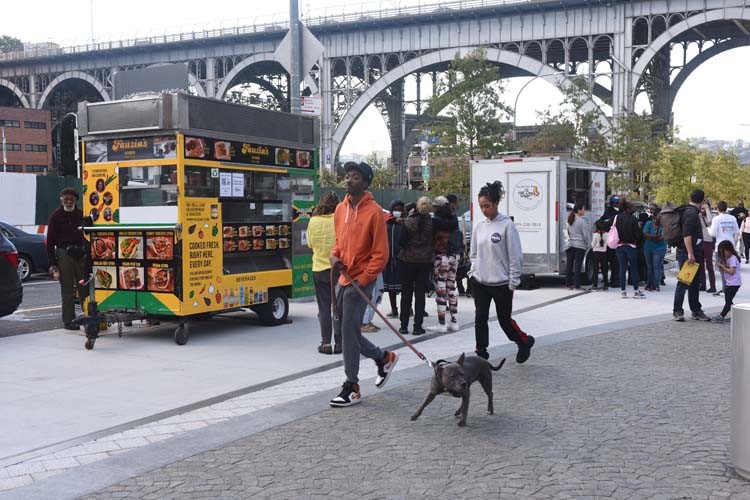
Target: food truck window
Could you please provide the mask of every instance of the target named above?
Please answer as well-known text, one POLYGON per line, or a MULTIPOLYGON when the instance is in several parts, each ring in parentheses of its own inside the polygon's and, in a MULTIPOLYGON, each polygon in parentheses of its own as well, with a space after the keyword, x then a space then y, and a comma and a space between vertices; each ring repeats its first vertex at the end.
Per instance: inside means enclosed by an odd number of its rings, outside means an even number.
POLYGON ((177 183, 177 173, 176 166, 121 167, 119 168, 120 190, 120 205, 124 207, 163 206, 176 205, 178 188, 177 183))
POLYGON ((219 178, 212 178, 211 175, 212 168, 187 165, 185 167, 185 195, 189 197, 206 197, 215 198, 219 196, 219 178))

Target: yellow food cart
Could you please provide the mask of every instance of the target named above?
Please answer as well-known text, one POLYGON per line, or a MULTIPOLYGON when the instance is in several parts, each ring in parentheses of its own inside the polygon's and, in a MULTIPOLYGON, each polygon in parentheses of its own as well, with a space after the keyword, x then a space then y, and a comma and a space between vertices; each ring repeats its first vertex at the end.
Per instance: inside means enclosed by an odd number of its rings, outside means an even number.
POLYGON ((123 322, 139 319, 171 320, 178 323, 173 336, 179 346, 188 342, 188 321, 209 315, 250 308, 265 325, 278 325, 287 321, 290 298, 314 294, 310 252, 306 243, 306 227, 316 199, 318 125, 315 119, 176 93, 162 93, 155 96, 99 103, 81 103, 77 114, 83 146, 82 157, 84 232, 90 243, 89 295, 85 316, 78 321, 86 327, 86 349, 93 349, 101 322, 117 323, 121 335, 123 322))

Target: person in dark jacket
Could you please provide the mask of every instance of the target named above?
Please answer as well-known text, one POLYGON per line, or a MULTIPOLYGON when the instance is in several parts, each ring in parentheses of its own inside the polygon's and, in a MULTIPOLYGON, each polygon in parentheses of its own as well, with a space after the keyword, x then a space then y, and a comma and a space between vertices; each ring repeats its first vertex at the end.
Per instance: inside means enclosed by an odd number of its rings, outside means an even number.
POLYGON ((78 194, 73 188, 66 188, 61 191, 60 196, 61 205, 51 214, 48 221, 47 246, 48 257, 50 266, 49 271, 50 275, 54 277, 59 276, 61 290, 62 314, 65 330, 79 330, 79 326, 74 324, 76 290, 79 298, 83 299, 86 289, 78 284, 84 279, 87 248, 87 242, 80 228, 83 226, 83 212, 75 206, 78 199, 78 194))
POLYGON ((618 233, 619 241, 616 252, 619 268, 619 279, 622 298, 626 298, 627 294, 626 287, 628 282, 626 278, 626 274, 629 269, 630 274, 630 278, 634 288, 634 293, 633 298, 641 299, 646 297, 639 289, 638 253, 637 248, 643 239, 643 233, 636 218, 633 214, 634 210, 631 204, 623 199, 620 204, 620 211, 616 217, 614 224, 618 233))
POLYGON ((418 335, 426 333, 422 326, 424 317, 425 301, 425 285, 433 265, 434 257, 433 240, 434 236, 433 223, 430 213, 433 208, 429 198, 423 197, 418 200, 415 214, 404 220, 399 243, 400 249, 399 258, 402 262, 401 271, 401 281, 402 287, 400 321, 400 332, 404 334, 408 333, 409 318, 412 302, 412 295, 414 295, 414 325, 413 334, 418 335))
POLYGON ((405 215, 404 211, 405 207, 401 200, 393 200, 390 205, 390 212, 387 216, 386 221, 386 228, 388 237, 389 251, 389 259, 383 272, 384 284, 384 289, 388 292, 391 307, 391 311, 387 316, 393 318, 399 318, 397 302, 397 297, 400 292, 402 287, 400 274, 401 272, 401 266, 398 254, 400 249, 399 244, 403 221, 405 215))
MULTIPOLYGON (((620 199, 617 195, 612 195, 609 201, 609 205, 605 210, 604 214, 599 218, 599 227, 605 232, 609 231, 615 218, 619 212, 620 206, 620 199)), ((617 280, 618 278, 618 262, 615 250, 607 247, 606 253, 610 272, 610 278, 604 277, 604 284, 613 287, 618 286, 617 280)))

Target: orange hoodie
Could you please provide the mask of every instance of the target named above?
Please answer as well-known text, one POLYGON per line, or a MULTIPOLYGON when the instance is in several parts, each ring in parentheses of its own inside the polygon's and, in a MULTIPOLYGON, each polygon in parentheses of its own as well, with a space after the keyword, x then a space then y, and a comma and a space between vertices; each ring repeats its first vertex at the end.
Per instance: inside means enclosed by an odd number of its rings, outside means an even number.
MULTIPOLYGON (((361 284, 366 285, 376 280, 385 267, 389 256, 388 244, 385 220, 382 209, 374 199, 370 192, 366 192, 356 207, 352 207, 348 193, 343 201, 337 205, 334 216, 334 223, 336 238, 336 243, 331 251, 332 255, 339 257, 345 266, 350 277, 361 284)), ((349 283, 341 274, 339 283, 344 286, 349 283)))

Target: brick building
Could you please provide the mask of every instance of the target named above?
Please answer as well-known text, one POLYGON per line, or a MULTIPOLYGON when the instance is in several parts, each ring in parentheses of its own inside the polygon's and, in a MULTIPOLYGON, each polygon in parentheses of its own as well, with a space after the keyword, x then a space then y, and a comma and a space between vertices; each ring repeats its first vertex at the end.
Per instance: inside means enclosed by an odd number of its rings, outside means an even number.
MULTIPOLYGON (((7 159, 7 172, 14 172, 33 173, 39 175, 44 175, 52 170, 51 117, 51 113, 46 110, 42 110, 8 107, 0 107, 0 128, 4 129, 5 137, 5 151, 7 159)), ((2 170, 2 134, 0 130, 0 173, 2 170)))

